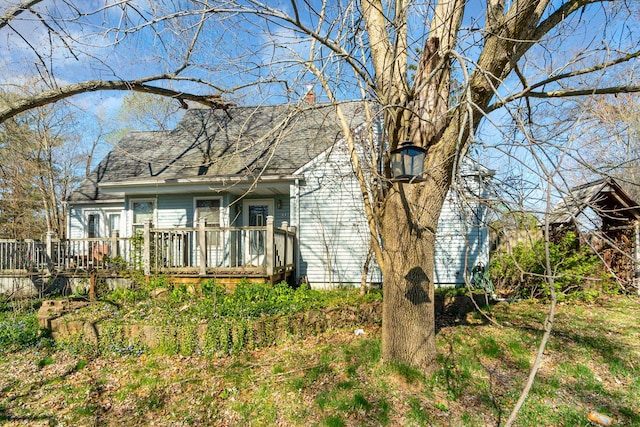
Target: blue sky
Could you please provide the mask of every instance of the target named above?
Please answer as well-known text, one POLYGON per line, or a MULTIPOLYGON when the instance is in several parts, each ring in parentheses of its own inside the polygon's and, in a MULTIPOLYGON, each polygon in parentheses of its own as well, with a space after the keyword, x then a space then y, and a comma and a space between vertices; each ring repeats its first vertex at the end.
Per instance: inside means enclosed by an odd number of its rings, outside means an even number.
MULTIPOLYGON (((43 78, 44 64, 52 72, 58 85, 90 79, 130 79, 174 70, 183 60, 177 54, 187 47, 191 38, 186 36, 196 32, 197 18, 183 18, 180 28, 169 22, 159 23, 153 30, 150 26, 138 31, 127 32, 144 21, 135 11, 148 15, 154 13, 149 4, 159 9, 165 2, 133 1, 127 10, 112 6, 117 0, 84 0, 77 3, 87 15, 82 18, 82 26, 71 20, 62 22, 62 28, 76 40, 71 49, 54 36, 30 13, 25 13, 11 22, 17 32, 0 29, 0 88, 10 90, 17 85, 36 86, 35 82, 43 78), (121 28, 117 32, 106 28, 121 28), (27 43, 17 33, 29 39, 27 43)), ((205 78, 223 88, 239 87, 257 79, 280 79, 276 84, 245 87, 227 96, 240 103, 257 104, 298 99, 313 80, 309 75, 291 67, 290 59, 297 55, 308 56, 309 41, 282 27, 272 24, 265 30, 264 25, 247 15, 238 15, 232 23, 210 15, 203 29, 202 43, 195 46, 192 59, 202 67, 188 67, 184 75, 205 78)), ((562 37, 548 39, 545 47, 533 49, 528 55, 528 61, 522 68, 530 82, 589 62, 596 56, 614 56, 629 44, 637 47, 638 40, 632 40, 637 20, 617 20, 603 32, 604 24, 614 16, 599 6, 594 6, 564 22, 566 29, 562 37)), ((86 121, 85 134, 87 141, 95 138, 96 117, 111 118, 120 109, 123 92, 106 92, 81 95, 70 100, 86 121)), ((484 0, 470 0, 464 23, 465 38, 460 42, 459 53, 469 61, 467 65, 472 68, 483 34, 475 27, 484 23, 484 0)), ((478 135, 489 147, 512 135, 507 114, 496 112, 486 121, 478 135)), ((335 88, 342 97, 353 97, 355 86, 351 78, 338 77, 339 66, 329 58, 324 64, 331 68, 329 76, 335 80, 335 88)), ((409 21, 417 35, 431 12, 429 2, 414 2, 415 11, 423 13, 409 21)), ((45 0, 36 7, 50 15, 69 16, 69 11, 62 1, 45 0)), ((498 169, 505 164, 499 151, 479 151, 491 168, 498 169)), ((506 95, 519 87, 521 82, 513 76, 503 84, 500 94, 506 95)), ((174 86, 201 93, 216 90, 193 84, 181 84, 174 86)), ((610 80, 613 74, 608 70, 588 79, 610 80)), ((622 81, 631 79, 636 71, 632 69, 622 75, 622 81)), ((340 10, 345 21, 350 23, 348 11, 340 10)), ((291 12, 290 3, 285 1, 282 6, 286 12, 291 12)), ((422 40, 416 39, 414 48, 422 48, 422 40)), ((531 101, 535 107, 547 102, 531 101)), ((19 0, 8 0, 14 4, 19 0)))

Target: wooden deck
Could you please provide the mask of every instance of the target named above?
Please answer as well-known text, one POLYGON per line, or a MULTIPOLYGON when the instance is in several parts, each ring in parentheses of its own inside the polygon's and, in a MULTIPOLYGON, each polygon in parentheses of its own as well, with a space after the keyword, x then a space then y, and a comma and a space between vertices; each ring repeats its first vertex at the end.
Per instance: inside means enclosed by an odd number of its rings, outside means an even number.
POLYGON ((45 241, 35 240, 0 240, 0 277, 58 276, 69 277, 88 277, 92 275, 112 277, 130 276, 132 272, 139 272, 146 276, 163 275, 176 278, 194 279, 215 278, 220 280, 248 278, 273 282, 292 279, 296 266, 296 231, 284 222, 280 228, 274 227, 273 217, 268 217, 264 227, 209 227, 203 222, 192 228, 178 228, 166 229, 154 228, 150 222, 135 237, 121 237, 116 233, 108 238, 60 239, 48 234, 45 241))

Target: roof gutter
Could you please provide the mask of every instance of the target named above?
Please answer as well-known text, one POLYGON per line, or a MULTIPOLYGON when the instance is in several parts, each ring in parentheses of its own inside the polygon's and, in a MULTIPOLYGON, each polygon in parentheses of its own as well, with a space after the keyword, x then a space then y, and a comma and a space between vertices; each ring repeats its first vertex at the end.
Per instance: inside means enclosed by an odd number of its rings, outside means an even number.
POLYGON ((125 201, 124 197, 119 198, 108 199, 90 200, 71 200, 69 199, 65 201, 69 205, 94 205, 123 204, 125 201))
POLYGON ((99 183, 98 188, 106 190, 112 190, 135 187, 151 187, 181 185, 214 185, 219 186, 243 184, 264 183, 278 183, 295 182, 296 179, 303 178, 299 175, 263 175, 257 178, 251 177, 225 176, 213 177, 169 178, 171 179, 150 179, 107 182, 99 183))

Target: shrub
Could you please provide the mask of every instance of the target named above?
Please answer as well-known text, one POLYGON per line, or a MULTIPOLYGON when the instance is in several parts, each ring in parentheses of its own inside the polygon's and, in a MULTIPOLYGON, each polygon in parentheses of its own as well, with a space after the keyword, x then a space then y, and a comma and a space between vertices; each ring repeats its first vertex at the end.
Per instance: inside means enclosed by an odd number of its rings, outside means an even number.
POLYGON ((541 238, 532 245, 520 243, 514 247, 511 254, 497 254, 493 256, 490 265, 490 275, 497 289, 514 297, 533 298, 541 298, 548 297, 550 293, 547 277, 550 273, 553 277, 559 300, 572 293, 578 293, 593 296, 593 290, 584 292, 594 280, 606 282, 607 276, 598 257, 592 253, 588 247, 579 245, 578 239, 574 233, 569 232, 557 243, 549 242, 549 260, 552 271, 547 274, 545 251, 545 241, 541 238))
POLYGON ((312 290, 307 287, 300 287, 295 289, 283 282, 275 285, 250 283, 246 281, 241 281, 232 292, 221 287, 210 284, 203 285, 203 294, 207 303, 202 304, 203 308, 209 308, 214 311, 212 317, 220 316, 225 317, 254 318, 264 315, 288 314, 306 310, 310 308, 316 307, 326 301, 326 293, 312 290))

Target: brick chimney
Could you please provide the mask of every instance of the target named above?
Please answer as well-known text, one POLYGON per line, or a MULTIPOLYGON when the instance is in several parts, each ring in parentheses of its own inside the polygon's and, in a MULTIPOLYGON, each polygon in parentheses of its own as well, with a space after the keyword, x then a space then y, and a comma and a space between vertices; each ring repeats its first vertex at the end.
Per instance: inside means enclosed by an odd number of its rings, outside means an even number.
POLYGON ((316 96, 312 86, 308 86, 306 95, 305 96, 305 101, 309 104, 315 104, 316 100, 316 96))

